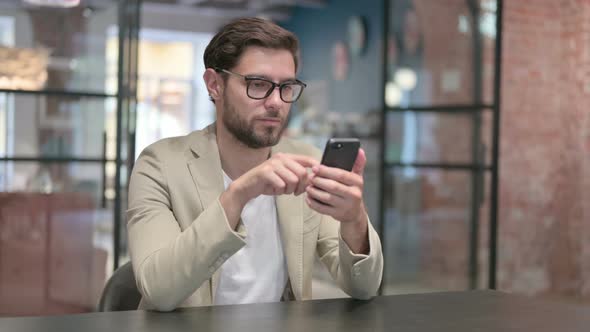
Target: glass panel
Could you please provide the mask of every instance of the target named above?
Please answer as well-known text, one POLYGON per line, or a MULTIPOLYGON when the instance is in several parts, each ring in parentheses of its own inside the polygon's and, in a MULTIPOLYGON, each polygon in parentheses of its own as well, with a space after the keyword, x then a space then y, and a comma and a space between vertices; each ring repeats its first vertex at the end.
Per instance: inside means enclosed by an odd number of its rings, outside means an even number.
POLYGON ((136 133, 135 142, 135 157, 138 157, 142 150, 150 144, 160 139, 173 136, 185 135, 194 130, 200 129, 215 121, 215 111, 213 103, 209 99, 208 92, 203 82, 202 76, 205 69, 202 59, 205 48, 213 36, 209 33, 191 33, 167 30, 142 29, 139 43, 138 80, 137 127, 142 129, 136 133))
POLYGON ((386 137, 387 146, 386 153, 386 161, 391 162, 418 163, 466 163, 489 164, 491 160, 492 111, 486 110, 480 112, 468 113, 437 113, 415 112, 388 112, 387 116, 386 137), (480 147, 478 152, 473 151, 474 136, 479 142, 480 147), (475 135, 478 130, 480 135, 475 135))
MULTIPOLYGON (((115 122, 113 107, 115 107, 115 98, 109 98, 105 99, 64 97, 39 95, 9 94, 0 94, 0 123, 4 124, 0 129, 0 142, 4 143, 0 150, 0 157, 45 157, 104 158, 105 136, 107 117, 115 122)), ((110 139, 115 140, 114 134, 110 139)))
POLYGON ((495 52, 497 28, 496 26, 497 0, 479 0, 480 10, 477 25, 478 25, 481 38, 481 82, 481 95, 485 104, 494 104, 494 99, 493 90, 496 71, 495 58, 495 52))
POLYGON ((472 172, 458 171, 422 170, 407 168, 400 168, 387 172, 385 213, 386 217, 382 236, 386 263, 383 288, 384 294, 437 291, 444 290, 463 290, 471 287, 471 281, 473 277, 473 286, 483 288, 487 279, 487 250, 471 250, 470 242, 480 238, 477 248, 484 248, 488 243, 481 238, 488 235, 482 229, 487 228, 487 223, 481 222, 488 219, 487 209, 482 209, 481 204, 477 204, 476 213, 481 221, 471 220, 472 199, 482 202, 480 198, 490 199, 480 194, 487 190, 482 184, 472 188, 472 172), (470 261, 476 257, 479 276, 472 276, 470 261), (479 222, 478 238, 471 238, 472 222, 479 222))
POLYGON ((107 271, 112 265, 112 209, 103 209, 101 200, 102 186, 101 180, 102 166, 98 164, 65 163, 59 164, 52 163, 0 162, 0 174, 8 175, 1 180, 0 207, 0 315, 40 315, 94 311, 106 279, 107 271))
POLYGON ((477 6, 477 1, 456 0, 442 1, 414 0, 389 0, 391 9, 388 41, 386 103, 390 107, 417 105, 428 105, 485 103, 491 103, 494 71, 493 57, 495 44, 495 9, 496 1, 478 0, 481 4, 477 6))
POLYGON ((0 47, 0 58, 3 64, 0 74, 0 88, 9 89, 39 90, 43 89, 74 90, 116 93, 116 84, 106 88, 107 78, 116 77, 117 63, 109 62, 106 58, 108 39, 117 39, 117 1, 105 0, 103 1, 81 1, 81 5, 70 8, 57 8, 27 5, 24 1, 13 1, 3 2, 0 8, 0 16, 13 22, 15 29, 12 38, 14 42, 0 47))

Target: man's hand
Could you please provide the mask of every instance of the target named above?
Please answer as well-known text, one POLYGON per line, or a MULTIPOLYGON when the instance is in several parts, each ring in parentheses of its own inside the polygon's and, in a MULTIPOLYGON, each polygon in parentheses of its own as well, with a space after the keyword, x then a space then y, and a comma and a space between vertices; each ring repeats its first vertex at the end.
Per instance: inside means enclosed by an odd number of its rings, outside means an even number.
POLYGON ((351 172, 336 168, 319 165, 312 167, 313 173, 310 185, 306 189, 307 194, 306 202, 312 209, 322 214, 328 215, 341 222, 341 235, 354 253, 368 253, 369 249, 368 236, 368 219, 363 198, 363 174, 366 161, 364 150, 360 149, 351 172))
POLYGON ((275 195, 292 194, 299 195, 304 192, 309 182, 309 176, 306 168, 311 168, 320 164, 313 158, 308 156, 280 153, 278 153, 263 163, 247 172, 238 178, 235 182, 247 201, 262 195, 275 195))
POLYGON ((232 230, 236 227, 242 210, 246 203, 260 195, 275 195, 292 194, 299 195, 304 192, 309 183, 310 178, 307 169, 319 165, 318 161, 311 157, 307 156, 281 153, 277 153, 263 163, 245 173, 229 185, 229 188, 221 195, 220 199, 221 203, 224 208, 232 230))

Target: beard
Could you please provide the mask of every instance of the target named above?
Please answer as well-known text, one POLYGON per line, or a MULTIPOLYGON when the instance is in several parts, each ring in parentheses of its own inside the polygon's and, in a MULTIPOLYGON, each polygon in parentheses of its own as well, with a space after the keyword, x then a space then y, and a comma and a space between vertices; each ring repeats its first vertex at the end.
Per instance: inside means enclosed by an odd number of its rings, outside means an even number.
MULTIPOLYGON (((250 148, 257 149, 276 145, 279 141, 286 127, 286 123, 281 119, 282 122, 280 127, 265 127, 262 132, 256 132, 253 123, 248 123, 247 119, 241 116, 236 108, 230 103, 228 98, 224 94, 224 102, 225 108, 221 115, 223 124, 232 135, 240 142, 250 148)), ((265 112, 264 117, 280 119, 279 111, 275 110, 265 112)))

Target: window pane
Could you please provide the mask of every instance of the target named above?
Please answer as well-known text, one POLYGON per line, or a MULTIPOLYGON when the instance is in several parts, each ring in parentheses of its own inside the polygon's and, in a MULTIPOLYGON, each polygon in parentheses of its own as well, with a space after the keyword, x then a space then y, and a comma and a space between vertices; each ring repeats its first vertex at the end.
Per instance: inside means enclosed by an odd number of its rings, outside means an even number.
POLYGON ((484 186, 481 180, 477 180, 478 186, 473 190, 471 173, 463 171, 421 170, 406 168, 401 168, 389 171, 386 177, 386 191, 385 222, 382 237, 384 244, 386 267, 384 274, 384 294, 449 290, 462 290, 470 288, 470 260, 476 257, 479 276, 474 277, 476 287, 483 288, 487 280, 487 250, 481 250, 487 246, 487 226, 488 210, 482 208, 479 202, 475 211, 479 220, 471 220, 472 199, 480 202, 490 198, 481 194, 490 186, 484 186), (473 221, 478 222, 479 228, 476 239, 471 237, 473 221), (471 250, 470 245, 474 240, 478 240, 477 250, 471 250))
MULTIPOLYGON (((108 139, 114 142, 115 116, 114 109, 116 105, 116 98, 86 98, 12 94, 0 94, 5 97, 0 99, 0 117, 2 117, 0 131, 4 145, 0 150, 0 157, 46 157, 104 158, 103 151, 105 144, 107 125, 110 129, 108 139)), ((114 157, 114 151, 110 154, 114 157)))
POLYGON ((429 105, 477 103, 491 103, 494 72, 493 58, 495 43, 495 1, 481 0, 480 8, 469 8, 470 1, 460 0, 437 1, 417 0, 390 0, 390 9, 387 64, 387 87, 386 99, 388 106, 429 105))
POLYGON ((0 162, 0 174, 7 175, 1 179, 0 206, 0 291, 0 312, 4 315, 38 315, 94 311, 109 270, 112 266, 112 208, 102 208, 101 166, 96 164, 51 164, 0 162))
POLYGON ((12 1, 2 4, 0 16, 13 19, 15 28, 11 39, 15 42, 0 48, 0 57, 3 63, 10 63, 10 66, 3 66, 0 88, 32 90, 48 89, 67 90, 75 90, 116 93, 117 55, 117 1, 106 1, 82 1, 82 5, 67 9, 25 5, 25 1, 12 1), (113 57, 107 57, 107 53, 112 53, 113 57), (113 82, 107 82, 109 77, 113 82))
POLYGON ((491 111, 486 110, 481 112, 467 113, 437 113, 415 112, 391 112, 387 113, 386 140, 387 144, 386 153, 386 161, 391 162, 418 163, 466 163, 489 164, 491 160, 491 153, 492 115, 491 111), (480 134, 475 136, 479 141, 479 147, 476 158, 474 158, 473 143, 476 129, 480 134))

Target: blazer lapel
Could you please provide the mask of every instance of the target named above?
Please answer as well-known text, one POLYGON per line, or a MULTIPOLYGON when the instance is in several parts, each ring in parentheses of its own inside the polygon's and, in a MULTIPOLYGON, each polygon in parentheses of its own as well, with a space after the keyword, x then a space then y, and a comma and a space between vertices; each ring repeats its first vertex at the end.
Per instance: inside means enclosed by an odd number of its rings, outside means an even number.
MULTIPOLYGON (((302 294, 303 284, 303 216, 302 210, 303 204, 302 195, 298 196, 292 195, 280 195, 275 198, 277 210, 277 214, 284 251, 286 257, 288 273, 293 293, 296 299, 300 299, 302 294)), ((271 155, 277 152, 281 152, 280 142, 277 147, 272 149, 271 155)))
POLYGON ((189 157, 187 163, 194 183, 198 192, 202 210, 204 209, 217 199, 224 189, 224 184, 221 169, 221 163, 217 146, 214 129, 210 126, 203 130, 195 132, 191 138, 191 144, 192 156, 189 157))
MULTIPOLYGON (((225 189, 221 169, 221 164, 218 147, 216 142, 215 127, 215 123, 202 130, 193 133, 191 139, 191 147, 192 155, 188 157, 187 164, 193 181, 197 190, 202 211, 215 201, 225 189)), ((211 290, 211 300, 213 305, 216 291, 220 276, 219 270, 213 274, 210 282, 211 290)))

